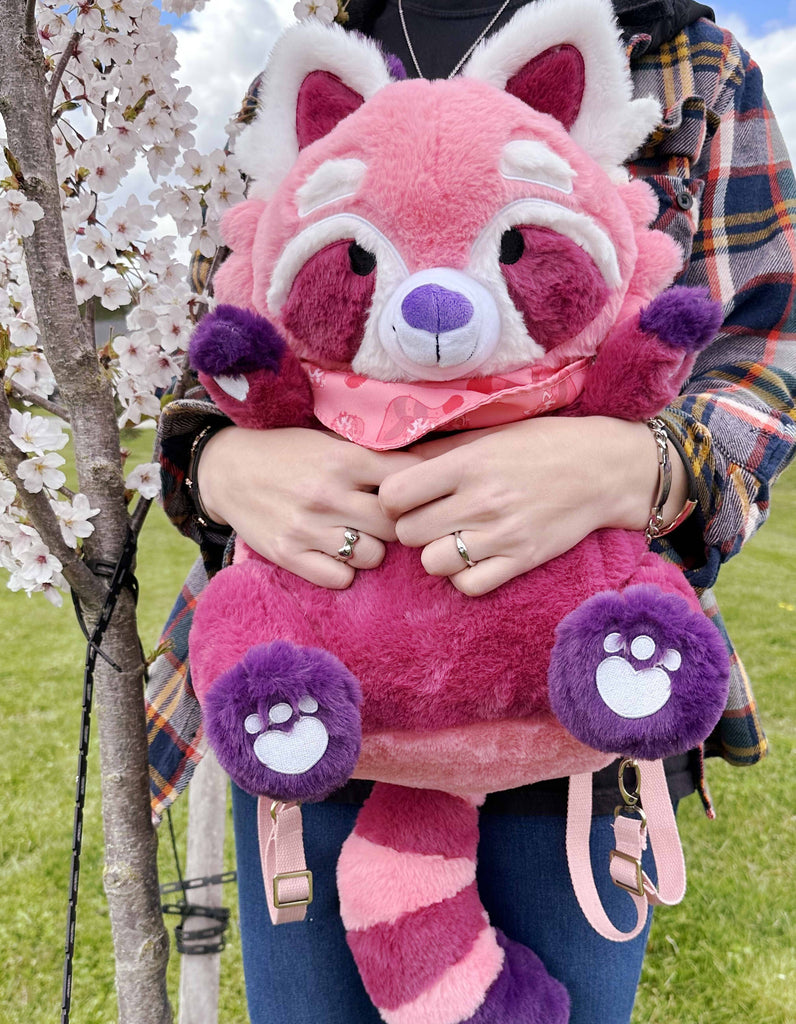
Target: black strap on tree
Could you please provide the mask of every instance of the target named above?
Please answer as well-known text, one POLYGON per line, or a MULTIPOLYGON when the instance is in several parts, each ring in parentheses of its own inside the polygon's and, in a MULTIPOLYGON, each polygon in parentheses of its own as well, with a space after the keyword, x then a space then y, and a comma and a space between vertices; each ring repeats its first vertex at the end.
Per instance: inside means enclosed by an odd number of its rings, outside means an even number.
POLYGON ((121 555, 116 563, 85 560, 93 574, 110 579, 108 592, 99 617, 90 634, 87 628, 80 603, 73 589, 72 596, 79 625, 87 641, 84 669, 83 696, 76 786, 74 820, 67 916, 61 1016, 61 1024, 68 1024, 71 1005, 76 915, 83 828, 83 820, 88 762, 90 723, 96 659, 99 654, 116 672, 122 668, 101 650, 101 644, 121 591, 128 588, 137 602, 138 584, 132 570, 136 549, 136 536, 129 528, 121 555))
POLYGON ((190 903, 186 895, 189 890, 235 881, 238 875, 234 870, 215 875, 189 879, 183 878, 179 860, 170 807, 166 810, 178 881, 160 885, 161 896, 180 891, 183 896, 175 903, 164 903, 161 907, 162 913, 180 916, 180 922, 174 929, 176 947, 179 953, 187 955, 201 955, 219 953, 226 947, 226 935, 230 914, 229 907, 211 907, 190 903), (200 917, 217 922, 205 928, 185 931, 185 922, 190 917, 200 917))

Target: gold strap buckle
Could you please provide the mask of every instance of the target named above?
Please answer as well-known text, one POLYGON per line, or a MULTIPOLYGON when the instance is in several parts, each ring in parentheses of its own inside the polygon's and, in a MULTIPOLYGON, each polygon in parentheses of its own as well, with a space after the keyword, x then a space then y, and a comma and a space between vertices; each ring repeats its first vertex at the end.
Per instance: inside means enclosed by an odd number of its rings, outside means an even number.
POLYGON ((632 895, 642 898, 644 894, 643 873, 640 859, 635 858, 631 855, 619 850, 610 850, 610 862, 613 862, 614 858, 617 857, 635 866, 636 872, 636 882, 635 886, 618 879, 612 875, 612 880, 616 886, 632 895))
POLYGON ((304 906, 308 906, 313 901, 313 879, 311 870, 305 869, 306 870, 279 873, 274 876, 273 881, 273 899, 274 907, 278 909, 304 906), (281 881, 294 878, 305 878, 308 886, 308 894, 306 898, 284 901, 280 900, 279 895, 279 884, 281 881))

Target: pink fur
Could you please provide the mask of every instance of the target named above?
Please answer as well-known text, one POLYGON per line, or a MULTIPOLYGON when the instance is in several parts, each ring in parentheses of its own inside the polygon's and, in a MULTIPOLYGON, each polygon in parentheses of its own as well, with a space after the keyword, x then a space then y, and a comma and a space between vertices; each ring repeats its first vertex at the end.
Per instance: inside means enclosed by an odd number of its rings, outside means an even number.
POLYGON ((222 235, 226 244, 233 249, 233 253, 221 266, 215 276, 213 284, 214 296, 221 302, 229 301, 245 308, 253 309, 254 271, 252 256, 256 232, 266 204, 259 200, 248 200, 228 210, 222 221, 222 235))
POLYGON ((608 298, 609 290, 593 261, 575 242, 549 229, 525 226, 519 228, 525 244, 526 258, 502 268, 512 302, 522 314, 528 334, 548 351, 576 332, 582 331, 595 317, 608 298))
MULTIPOLYGON (((511 138, 535 138, 563 157, 577 173, 573 195, 555 194, 555 201, 576 211, 584 207, 615 243, 624 279, 631 278, 637 252, 636 227, 603 170, 585 157, 554 120, 517 102, 513 96, 500 97, 491 86, 474 80, 428 81, 412 80, 383 90, 343 121, 321 146, 305 149, 269 206, 263 230, 258 232, 252 256, 257 269, 254 299, 257 310, 268 316, 267 293, 274 265, 286 242, 308 226, 326 218, 336 210, 334 203, 299 218, 294 197, 296 191, 324 160, 355 157, 367 164, 368 172, 355 198, 345 200, 345 209, 366 219, 385 232, 406 259, 410 272, 422 267, 445 266, 464 268, 469 260, 471 247, 489 217, 508 202, 528 195, 528 183, 503 178, 499 172, 502 147, 511 138), (406 146, 406 139, 415 139, 414 146, 406 146)), ((611 310, 593 332, 597 338, 617 314, 623 294, 620 289, 613 298, 611 310)), ((569 358, 594 349, 591 334, 566 353, 569 358)))
POLYGON ((338 864, 338 883, 343 921, 347 930, 363 930, 376 924, 395 921, 401 914, 413 912, 428 904, 451 898, 475 880, 475 860, 471 858, 445 858, 438 856, 401 852, 373 843, 355 832, 345 841, 338 864))
POLYGON ((349 248, 352 238, 330 244, 311 257, 296 277, 287 300, 281 311, 281 320, 294 342, 294 348, 298 355, 328 367, 349 366, 359 347, 373 293, 375 273, 362 277, 350 269, 349 248))
POLYGON ((485 992, 500 973, 504 962, 504 953, 496 942, 494 928, 484 927, 470 951, 461 961, 448 969, 426 992, 395 1010, 381 1012, 386 1024, 457 1024, 470 1018, 483 1002, 485 992))
POLYGON ((394 922, 375 925, 364 931, 355 930, 348 933, 347 940, 358 966, 365 987, 374 1003, 381 1009, 395 1009, 418 996, 437 982, 447 970, 465 957, 472 948, 483 927, 484 915, 475 882, 453 896, 403 915, 394 922))
POLYGON ((622 323, 610 333, 600 349, 584 390, 575 403, 564 411, 565 415, 590 416, 610 410, 612 415, 634 421, 646 419, 656 414, 664 403, 671 401, 678 393, 684 376, 693 363, 693 357, 686 357, 682 351, 663 344, 656 337, 641 330, 633 318, 622 323))
POLYGON ((354 773, 357 778, 381 780, 409 787, 437 787, 462 796, 480 792, 506 789, 556 776, 598 770, 610 762, 613 758, 583 745, 562 728, 551 714, 530 719, 497 720, 422 733, 399 730, 382 730, 364 735, 360 758, 354 773))
POLYGON ((373 842, 402 852, 441 856, 448 858, 475 858, 478 838, 477 812, 473 804, 458 797, 443 792, 415 790, 399 787, 379 785, 368 799, 357 820, 356 833, 373 842), (410 819, 413 823, 410 828, 406 824, 410 819))
MULTIPOLYGON (((616 185, 621 168, 603 169, 565 131, 589 105, 584 58, 564 40, 520 66, 502 93, 474 76, 450 81, 404 81, 369 92, 373 74, 346 75, 340 62, 307 73, 293 97, 299 157, 267 204, 247 205, 224 224, 235 251, 219 278, 218 295, 254 309, 283 335, 294 352, 317 363, 384 380, 411 379, 431 363, 425 339, 404 335, 417 360, 395 351, 405 326, 417 331, 418 271, 442 274, 457 309, 481 300, 488 329, 484 360, 464 379, 507 372, 532 361, 552 371, 581 359, 588 367, 582 396, 566 413, 646 418, 677 393, 701 339, 694 325, 678 338, 680 311, 691 309, 698 327, 700 300, 648 305, 680 268, 676 245, 646 227, 657 211, 652 189, 639 183, 616 185), (469 277, 489 294, 473 300, 451 289, 469 277), (396 319, 389 300, 406 303, 412 293, 403 322, 396 319)), ((392 543, 379 570, 359 574, 345 591, 319 589, 237 545, 235 565, 214 579, 196 611, 191 650, 195 689, 207 708, 214 681, 256 645, 276 641, 322 649, 361 685, 363 742, 355 776, 378 780, 340 857, 338 878, 342 915, 363 981, 387 1024, 461 1024, 469 1019, 562 1024, 568 1012, 566 996, 529 951, 494 934, 476 892, 477 804, 485 791, 601 768, 613 757, 579 729, 579 710, 598 700, 593 674, 575 672, 581 624, 570 628, 562 680, 573 680, 579 697, 568 700, 555 669, 556 628, 585 610, 591 645, 602 659, 607 632, 590 604, 633 583, 654 582, 664 595, 688 590, 678 570, 649 555, 642 534, 605 529, 592 534, 571 551, 475 601, 424 570, 418 551, 392 543)), ((246 425, 274 426, 273 410, 309 417, 307 405, 299 400, 295 361, 286 361, 284 374, 251 373, 249 405, 269 407, 246 425)), ((209 390, 238 423, 245 420, 210 380, 209 390)))

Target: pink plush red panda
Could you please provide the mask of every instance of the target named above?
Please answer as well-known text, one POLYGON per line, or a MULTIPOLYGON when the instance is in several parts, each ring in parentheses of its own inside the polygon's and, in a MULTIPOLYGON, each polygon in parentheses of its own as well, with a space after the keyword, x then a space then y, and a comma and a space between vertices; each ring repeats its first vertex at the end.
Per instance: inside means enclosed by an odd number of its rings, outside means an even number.
MULTIPOLYGON (((379 450, 400 447, 436 430, 463 430, 535 415, 608 415, 637 421, 653 415, 677 394, 698 352, 715 333, 721 313, 703 294, 668 286, 680 268, 680 253, 669 237, 649 229, 657 203, 646 183, 628 180, 623 164, 655 125, 660 111, 652 99, 634 99, 608 0, 537 0, 476 51, 459 78, 450 81, 396 80, 377 45, 333 26, 300 25, 284 33, 269 61, 258 118, 244 139, 252 196, 228 214, 224 230, 233 253, 217 276, 219 307, 200 324, 190 354, 209 395, 237 423, 246 427, 323 426, 379 450)), ((217 575, 199 602, 191 635, 191 670, 211 744, 232 778, 250 793, 287 801, 321 799, 352 776, 378 780, 340 859, 339 890, 349 942, 371 997, 389 1024, 563 1024, 568 1018, 568 996, 532 953, 491 928, 474 886, 478 804, 486 791, 599 769, 620 754, 650 762, 702 742, 717 721, 727 696, 727 657, 721 640, 680 573, 648 550, 642 534, 602 529, 559 558, 476 600, 422 569, 419 551, 392 544, 380 569, 359 573, 348 591, 318 589, 237 545, 234 565, 217 575)))

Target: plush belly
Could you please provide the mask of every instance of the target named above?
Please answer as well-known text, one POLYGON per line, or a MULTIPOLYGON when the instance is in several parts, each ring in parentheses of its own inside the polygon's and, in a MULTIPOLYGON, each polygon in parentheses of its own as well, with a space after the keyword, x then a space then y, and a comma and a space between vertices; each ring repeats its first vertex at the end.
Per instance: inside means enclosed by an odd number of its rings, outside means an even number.
POLYGON ((547 709, 547 670, 556 626, 560 619, 593 593, 622 587, 633 573, 646 549, 642 535, 619 531, 599 531, 570 552, 480 598, 465 597, 445 578, 429 577, 422 568, 419 551, 392 544, 380 569, 358 572, 352 587, 340 592, 321 589, 267 563, 262 563, 268 578, 264 612, 263 640, 280 638, 307 643, 306 634, 299 640, 284 623, 279 611, 286 601, 300 607, 302 621, 310 626, 317 645, 335 654, 360 680, 363 692, 363 729, 366 734, 387 728, 421 731, 505 718, 521 718, 547 709))

